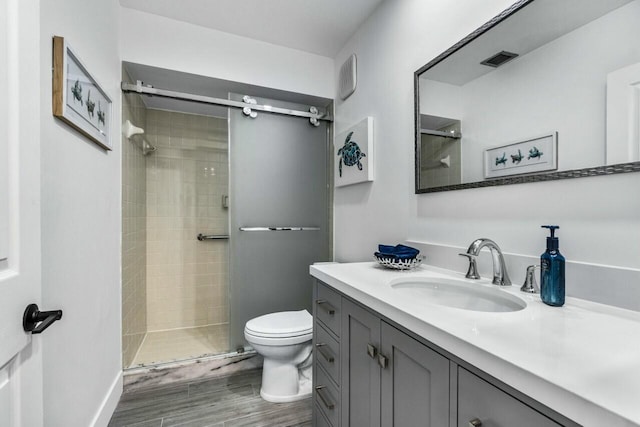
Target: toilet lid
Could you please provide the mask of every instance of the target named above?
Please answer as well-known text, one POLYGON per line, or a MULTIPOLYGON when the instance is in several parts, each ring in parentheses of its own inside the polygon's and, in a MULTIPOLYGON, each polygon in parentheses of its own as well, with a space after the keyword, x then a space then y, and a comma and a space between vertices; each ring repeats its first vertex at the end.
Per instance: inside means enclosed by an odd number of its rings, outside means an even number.
POLYGON ((313 327, 313 318, 306 309, 299 311, 291 311, 272 313, 257 317, 248 321, 245 326, 245 331, 252 335, 267 337, 287 337, 303 335, 312 333, 313 327))

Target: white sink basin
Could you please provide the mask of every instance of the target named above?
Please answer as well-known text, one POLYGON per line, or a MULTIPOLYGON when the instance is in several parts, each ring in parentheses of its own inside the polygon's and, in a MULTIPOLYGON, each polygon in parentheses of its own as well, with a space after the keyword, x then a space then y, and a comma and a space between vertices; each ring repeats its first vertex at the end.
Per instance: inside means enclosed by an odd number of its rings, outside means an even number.
POLYGON ((452 279, 440 278, 413 277, 396 279, 390 282, 392 289, 407 297, 418 301, 466 310, 485 312, 512 312, 524 309, 527 305, 523 299, 505 292, 496 286, 489 286, 452 279))

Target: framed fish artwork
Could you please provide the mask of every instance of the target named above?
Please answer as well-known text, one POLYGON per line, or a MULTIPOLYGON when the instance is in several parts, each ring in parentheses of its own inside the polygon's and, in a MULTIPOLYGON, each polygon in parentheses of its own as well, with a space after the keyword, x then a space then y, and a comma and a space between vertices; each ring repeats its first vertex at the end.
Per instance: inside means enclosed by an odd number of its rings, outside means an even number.
POLYGON ((53 85, 52 103, 53 115, 63 121, 101 147, 107 150, 112 150, 111 126, 112 112, 112 102, 110 98, 89 72, 62 36, 53 36, 53 85))
POLYGON ((373 117, 367 117, 356 124, 351 126, 345 131, 340 133, 335 137, 334 144, 334 179, 335 187, 339 187, 366 182, 375 180, 374 179, 373 117))
POLYGON ((512 143, 491 148, 484 150, 484 178, 487 179, 515 175, 557 170, 557 154, 558 132, 550 132, 542 135, 512 143))

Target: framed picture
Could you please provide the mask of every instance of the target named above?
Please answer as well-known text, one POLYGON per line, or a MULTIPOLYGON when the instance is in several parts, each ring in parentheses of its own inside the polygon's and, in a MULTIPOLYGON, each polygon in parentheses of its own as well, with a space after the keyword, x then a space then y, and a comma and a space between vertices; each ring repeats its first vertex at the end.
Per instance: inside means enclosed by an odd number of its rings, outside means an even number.
POLYGON ((336 136, 334 143, 335 147, 334 166, 334 182, 336 187, 350 185, 374 180, 374 175, 373 118, 368 117, 336 136))
POLYGON ((534 173, 545 171, 557 170, 557 144, 558 136, 557 132, 551 132, 540 136, 534 137, 521 141, 484 150, 484 178, 492 178, 523 174, 534 173))
POLYGON ((112 101, 106 93, 89 72, 62 37, 53 36, 53 94, 52 99, 53 115, 65 122, 75 129, 106 150, 112 150, 111 131, 112 101))

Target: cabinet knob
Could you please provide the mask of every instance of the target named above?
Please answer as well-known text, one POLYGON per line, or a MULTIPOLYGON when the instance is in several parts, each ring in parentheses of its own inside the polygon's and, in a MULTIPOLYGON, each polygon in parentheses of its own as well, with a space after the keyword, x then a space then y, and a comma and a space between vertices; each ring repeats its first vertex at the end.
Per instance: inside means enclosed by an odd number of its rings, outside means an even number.
POLYGON ((381 354, 378 357, 378 363, 382 369, 386 369, 386 368, 388 365, 388 358, 385 356, 381 354))
POLYGON ((482 426, 482 422, 480 419, 476 418, 475 418, 471 420, 470 419, 468 426, 471 427, 480 427, 482 426))
POLYGON ((375 358, 377 355, 377 348, 371 344, 367 344, 367 354, 368 354, 370 358, 375 359, 375 358))

